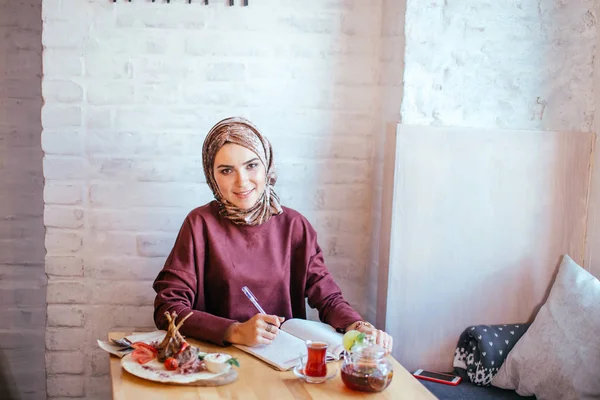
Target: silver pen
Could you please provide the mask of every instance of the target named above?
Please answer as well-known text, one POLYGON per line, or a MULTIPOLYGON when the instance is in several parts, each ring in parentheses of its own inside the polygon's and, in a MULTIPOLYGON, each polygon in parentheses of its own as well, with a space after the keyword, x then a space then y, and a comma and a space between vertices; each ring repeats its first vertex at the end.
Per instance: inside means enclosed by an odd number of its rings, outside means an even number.
POLYGON ((259 313, 266 314, 266 313, 262 307, 261 307, 256 298, 247 286, 243 286, 242 290, 247 297, 249 299, 259 312, 259 313))

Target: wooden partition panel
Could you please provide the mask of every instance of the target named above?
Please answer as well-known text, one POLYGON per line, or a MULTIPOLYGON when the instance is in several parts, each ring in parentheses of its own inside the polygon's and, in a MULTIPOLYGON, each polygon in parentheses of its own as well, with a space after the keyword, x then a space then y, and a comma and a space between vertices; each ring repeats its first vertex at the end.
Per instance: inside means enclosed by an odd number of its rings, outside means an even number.
POLYGON ((395 338, 394 356, 409 370, 424 368, 445 371, 451 370, 454 351, 459 335, 468 325, 524 322, 531 319, 543 301, 557 267, 561 254, 568 253, 578 262, 582 261, 585 233, 586 209, 592 134, 572 132, 544 132, 413 126, 400 125, 397 132, 390 258, 386 312, 386 328, 395 338))

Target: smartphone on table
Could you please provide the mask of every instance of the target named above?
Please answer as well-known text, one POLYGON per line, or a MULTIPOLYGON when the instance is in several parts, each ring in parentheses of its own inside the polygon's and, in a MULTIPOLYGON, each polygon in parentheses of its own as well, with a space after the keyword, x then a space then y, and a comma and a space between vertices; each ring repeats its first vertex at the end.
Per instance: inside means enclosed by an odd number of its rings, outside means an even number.
POLYGON ((459 376, 454 375, 445 373, 433 372, 421 369, 419 369, 412 374, 417 378, 427 380, 439 383, 455 386, 461 382, 462 378, 459 376))

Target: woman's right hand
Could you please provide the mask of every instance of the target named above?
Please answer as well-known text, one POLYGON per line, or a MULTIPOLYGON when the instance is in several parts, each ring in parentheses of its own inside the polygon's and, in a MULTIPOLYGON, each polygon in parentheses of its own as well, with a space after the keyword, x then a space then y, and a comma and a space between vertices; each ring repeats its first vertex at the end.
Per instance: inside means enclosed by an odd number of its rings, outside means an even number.
POLYGON ((238 322, 233 323, 227 330, 225 334, 225 341, 234 344, 242 344, 248 346, 252 346, 262 344, 270 344, 275 338, 279 332, 279 328, 285 318, 273 315, 259 314, 255 314, 252 318, 247 321, 242 323, 238 322))

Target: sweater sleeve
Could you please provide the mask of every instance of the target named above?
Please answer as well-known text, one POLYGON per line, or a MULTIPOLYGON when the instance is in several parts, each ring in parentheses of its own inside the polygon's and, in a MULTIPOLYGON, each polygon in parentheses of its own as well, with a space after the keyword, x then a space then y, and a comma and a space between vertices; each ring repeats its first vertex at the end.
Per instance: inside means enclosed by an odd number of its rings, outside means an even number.
POLYGON ((316 233, 309 224, 308 226, 306 243, 311 255, 309 259, 307 271, 306 289, 306 294, 309 306, 318 310, 321 321, 330 325, 340 332, 353 322, 363 319, 360 315, 355 311, 343 297, 340 287, 336 284, 332 276, 329 272, 325 264, 322 251, 316 240, 316 233))
POLYGON ((156 326, 160 329, 167 329, 168 323, 165 316, 165 312, 177 312, 178 319, 188 315, 191 311, 192 316, 188 318, 180 330, 183 335, 210 342, 220 345, 225 345, 224 337, 227 330, 234 320, 216 316, 205 311, 204 288, 204 270, 205 254, 202 222, 199 218, 195 226, 189 215, 184 222, 170 254, 167 259, 163 268, 154 281, 153 287, 157 294, 154 303, 154 319, 156 326))

